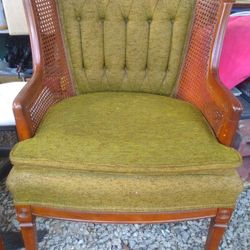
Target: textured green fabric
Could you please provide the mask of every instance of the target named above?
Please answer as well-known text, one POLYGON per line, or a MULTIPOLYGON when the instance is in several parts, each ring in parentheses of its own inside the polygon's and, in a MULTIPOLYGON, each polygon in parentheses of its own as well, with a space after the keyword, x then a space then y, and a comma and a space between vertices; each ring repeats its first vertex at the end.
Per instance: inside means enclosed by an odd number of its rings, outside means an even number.
POLYGON ((164 96, 149 94, 121 92, 104 92, 80 95, 63 101, 53 106, 48 112, 35 136, 31 139, 18 143, 11 153, 11 159, 15 166, 8 178, 8 186, 13 195, 16 204, 28 204, 60 208, 77 209, 85 211, 136 212, 155 212, 219 207, 233 207, 238 195, 242 189, 242 184, 234 168, 240 164, 240 157, 237 152, 218 143, 202 115, 198 110, 188 103, 164 96))
POLYGON ((186 39, 188 27, 190 22, 194 7, 195 0, 90 0, 58 0, 62 25, 65 36, 65 41, 72 67, 72 71, 80 93, 103 91, 125 91, 144 92, 170 95, 176 83, 186 39))
POLYGON ((144 175, 185 172, 190 173, 197 171, 206 173, 212 170, 219 170, 235 168, 241 164, 241 157, 235 150, 218 143, 202 115, 194 106, 183 101, 163 96, 142 93, 114 92, 99 92, 86 94, 67 99, 53 106, 48 112, 36 134, 33 138, 18 143, 11 153, 11 159, 16 168, 40 166, 51 168, 65 169, 81 171, 87 171, 117 173, 140 173, 144 175))
POLYGON ((180 175, 170 174, 158 176, 149 176, 120 174, 102 174, 50 169, 35 166, 31 169, 25 168, 21 169, 15 168, 11 172, 8 179, 8 186, 13 195, 16 204, 27 204, 61 208, 78 209, 84 211, 102 211, 125 212, 153 212, 207 208, 222 207, 234 207, 238 195, 242 190, 242 184, 235 170, 226 170, 220 174, 186 174, 180 175))

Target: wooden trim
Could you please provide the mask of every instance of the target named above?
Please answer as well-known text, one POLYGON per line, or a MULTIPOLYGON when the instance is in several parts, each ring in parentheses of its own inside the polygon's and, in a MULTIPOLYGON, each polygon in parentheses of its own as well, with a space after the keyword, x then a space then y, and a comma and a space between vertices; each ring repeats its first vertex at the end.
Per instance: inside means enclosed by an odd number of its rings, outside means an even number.
POLYGON ((66 57, 61 34, 58 30, 60 27, 59 19, 57 15, 57 11, 55 5, 55 1, 51 1, 43 0, 38 3, 32 0, 24 0, 24 7, 28 22, 32 52, 33 62, 33 68, 34 74, 30 80, 14 100, 13 109, 15 115, 17 131, 20 141, 30 138, 34 135, 43 117, 51 105, 55 104, 65 98, 75 95, 74 87, 69 73, 69 69, 66 61, 66 57), (52 33, 46 33, 46 28, 51 27, 53 25, 56 31, 52 33), (40 10, 42 8, 43 17, 40 16, 40 10), (42 5, 41 2, 44 2, 49 5, 42 5), (46 13, 47 8, 51 10, 46 13), (46 25, 42 22, 47 22, 46 25))
POLYGON ((220 14, 221 18, 217 25, 216 30, 216 34, 213 45, 211 51, 209 66, 208 77, 208 83, 209 89, 212 95, 215 99, 214 100, 217 104, 223 111, 224 115, 223 119, 223 123, 220 127, 220 129, 217 134, 219 141, 224 144, 229 146, 232 144, 238 125, 241 113, 243 109, 241 104, 235 96, 221 83, 218 72, 221 52, 225 33, 227 27, 228 17, 231 11, 232 5, 234 1, 228 1, 224 0, 224 3, 221 7, 220 14))
POLYGON ((4 250, 5 248, 4 249, 4 244, 2 236, 0 234, 0 250, 4 250))
POLYGON ((32 121, 30 116, 28 110, 26 110, 30 103, 37 98, 41 90, 43 70, 42 67, 41 49, 40 45, 41 43, 39 33, 37 28, 38 24, 37 25, 38 20, 36 19, 31 7, 32 5, 31 0, 23 0, 24 8, 27 19, 28 24, 30 41, 32 50, 33 74, 31 79, 20 92, 13 102, 13 111, 15 116, 16 122, 16 127, 19 139, 21 141, 32 137, 34 133, 32 126, 32 121))
POLYGON ((17 219, 19 222, 25 247, 26 250, 33 250, 38 249, 37 240, 37 234, 36 229, 35 218, 31 211, 31 207, 30 206, 26 206, 18 207, 16 205, 16 209, 17 219))
POLYGON ((218 209, 217 212, 216 217, 212 218, 211 220, 209 229, 206 243, 205 248, 205 250, 216 250, 220 244, 221 240, 228 225, 232 215, 233 209, 228 208, 226 209, 218 209))
POLYGON ((204 218, 212 218, 211 221, 208 235, 205 247, 206 250, 217 250, 231 217, 233 210, 232 208, 218 208, 181 211, 168 212, 154 213, 123 213, 91 212, 82 212, 74 210, 70 210, 26 205, 16 205, 17 218, 20 223, 22 233, 25 244, 26 250, 37 250, 37 242, 35 224, 35 216, 59 219, 65 219, 75 221, 79 221, 97 223, 124 223, 128 224, 133 223, 142 223, 147 224, 158 223, 173 222, 189 220, 194 220, 204 218))
POLYGON ((216 207, 215 209, 192 210, 186 211, 162 212, 158 213, 114 213, 102 212, 104 213, 98 212, 86 212, 70 210, 62 209, 51 208, 35 206, 31 206, 32 213, 36 216, 46 217, 60 219, 68 219, 76 221, 80 221, 102 223, 151 223, 160 223, 177 221, 181 221, 193 219, 193 220, 203 218, 210 218, 216 216, 217 211, 216 207))
POLYGON ((187 52, 184 59, 179 85, 177 89, 177 97, 191 103, 201 110, 214 132, 218 140, 223 144, 229 146, 231 145, 236 131, 242 110, 241 104, 225 86, 221 82, 218 75, 219 62, 227 21, 234 1, 230 0, 213 1, 197 0, 195 11, 195 18, 193 24, 192 31, 187 52), (215 11, 217 16, 209 16, 208 11, 215 11), (204 20, 201 19, 204 14, 204 20))

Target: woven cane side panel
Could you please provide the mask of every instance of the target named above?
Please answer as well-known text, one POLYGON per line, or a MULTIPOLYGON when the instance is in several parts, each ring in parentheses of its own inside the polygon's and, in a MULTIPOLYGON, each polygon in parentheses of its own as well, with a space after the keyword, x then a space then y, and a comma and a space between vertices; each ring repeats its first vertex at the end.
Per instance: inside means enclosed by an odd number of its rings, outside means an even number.
POLYGON ((42 83, 43 87, 41 92, 30 108, 30 113, 33 124, 33 129, 35 131, 43 116, 51 105, 63 99, 74 95, 74 90, 71 79, 62 39, 55 0, 34 0, 32 2, 34 14, 38 24, 37 27, 38 33, 40 40, 40 46, 42 62, 42 83))
POLYGON ((177 96, 180 98, 192 103, 200 108, 205 116, 212 125, 215 133, 219 130, 220 122, 223 116, 218 110, 213 101, 213 97, 208 90, 209 86, 206 85, 206 80, 208 71, 209 63, 210 51, 212 47, 214 35, 215 35, 216 25, 218 19, 220 4, 220 0, 197 0, 194 20, 192 32, 190 40, 190 44, 185 61, 184 66, 180 80, 177 96))
POLYGON ((34 102, 31 108, 30 109, 30 115, 33 122, 33 131, 35 131, 39 125, 40 121, 42 120, 43 116, 51 105, 55 104, 60 99, 54 98, 53 94, 49 89, 48 87, 44 87, 42 91, 38 97, 34 102))

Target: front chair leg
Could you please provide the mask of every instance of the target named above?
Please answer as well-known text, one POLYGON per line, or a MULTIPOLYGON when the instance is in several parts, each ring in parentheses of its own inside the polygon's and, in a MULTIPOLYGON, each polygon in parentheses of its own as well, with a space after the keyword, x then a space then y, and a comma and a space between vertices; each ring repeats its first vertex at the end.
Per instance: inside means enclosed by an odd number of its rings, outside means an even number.
POLYGON ((19 205, 14 207, 16 207, 17 218, 20 224, 21 231, 24 242, 25 248, 27 250, 36 250, 38 249, 37 242, 37 237, 35 221, 35 217, 32 215, 31 208, 30 206, 25 206, 19 205))
POLYGON ((206 250, 217 250, 219 246, 225 231, 228 225, 232 215, 233 209, 229 208, 219 208, 217 211, 216 217, 212 218, 211 221, 210 225, 207 239, 205 247, 206 250))
POLYGON ((0 235, 0 250, 4 250, 4 244, 1 234, 0 235))

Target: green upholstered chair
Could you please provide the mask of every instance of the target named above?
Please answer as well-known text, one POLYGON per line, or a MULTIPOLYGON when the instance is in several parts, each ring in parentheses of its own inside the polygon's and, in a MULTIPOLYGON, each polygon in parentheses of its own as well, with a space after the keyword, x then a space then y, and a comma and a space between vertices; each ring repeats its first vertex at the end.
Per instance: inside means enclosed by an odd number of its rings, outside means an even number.
POLYGON ((242 184, 235 170, 241 163, 241 156, 230 146, 240 117, 241 107, 236 99, 221 84, 217 76, 217 67, 226 23, 232 4, 229 0, 92 0, 24 0, 29 23, 35 73, 13 104, 20 141, 10 154, 14 167, 8 178, 8 186, 13 195, 18 218, 27 249, 37 249, 34 218, 39 216, 86 221, 118 223, 159 223, 212 217, 206 245, 206 249, 216 249, 230 218, 237 198, 242 189, 242 184))

